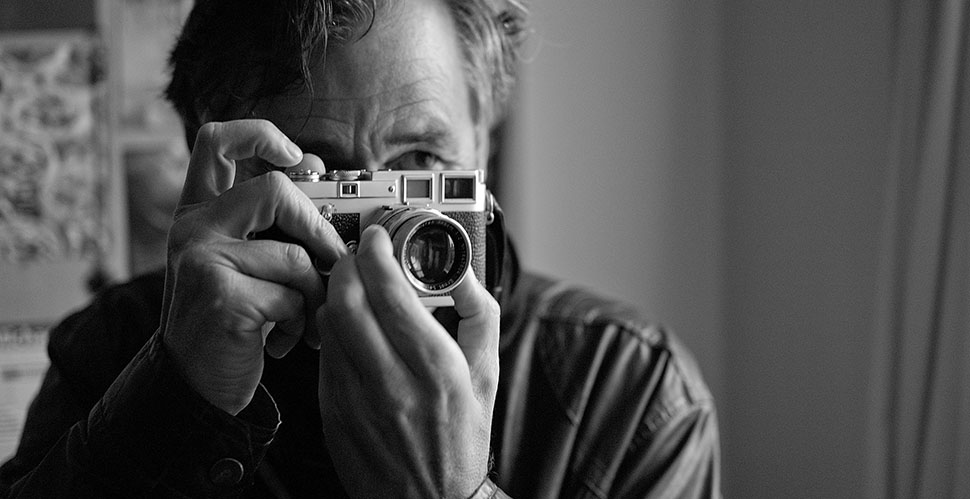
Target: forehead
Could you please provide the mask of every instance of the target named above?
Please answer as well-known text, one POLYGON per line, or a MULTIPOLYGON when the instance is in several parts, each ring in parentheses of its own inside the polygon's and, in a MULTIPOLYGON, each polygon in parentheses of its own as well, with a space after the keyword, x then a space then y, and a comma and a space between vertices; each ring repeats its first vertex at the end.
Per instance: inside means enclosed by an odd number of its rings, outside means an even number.
POLYGON ((459 39, 447 7, 439 0, 405 0, 397 2, 381 2, 373 25, 362 38, 329 47, 324 57, 311 66, 312 95, 302 90, 265 101, 257 108, 260 114, 274 121, 289 134, 297 122, 307 125, 309 120, 326 119, 345 122, 369 122, 378 119, 380 114, 411 112, 417 107, 438 107, 442 112, 467 114, 469 110, 468 91, 459 39))
POLYGON ((364 36, 352 42, 333 46, 326 54, 326 66, 331 69, 325 72, 323 91, 334 98, 355 97, 380 93, 395 85, 395 80, 403 79, 417 81, 423 76, 445 77, 450 81, 440 82, 451 84, 463 81, 461 54, 457 33, 448 9, 441 0, 404 0, 397 2, 385 2, 379 10, 374 24, 364 36))

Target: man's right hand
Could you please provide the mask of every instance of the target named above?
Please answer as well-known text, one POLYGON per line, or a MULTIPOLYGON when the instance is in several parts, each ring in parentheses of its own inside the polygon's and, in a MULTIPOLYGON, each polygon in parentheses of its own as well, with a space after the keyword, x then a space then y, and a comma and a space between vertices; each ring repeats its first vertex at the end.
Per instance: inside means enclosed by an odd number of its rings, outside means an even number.
POLYGON ((274 171, 263 174, 265 162, 281 167, 294 166, 302 160, 302 151, 271 123, 263 120, 240 120, 230 122, 205 124, 199 131, 189 164, 187 176, 168 241, 168 257, 161 329, 165 346, 189 385, 214 405, 234 415, 249 405, 263 372, 263 348, 276 358, 286 354, 302 337, 312 344, 320 342, 313 333, 305 333, 306 318, 325 300, 325 285, 313 263, 329 268, 347 249, 332 227, 283 173, 274 171), (268 240, 252 240, 251 235, 275 226, 288 236, 300 241, 300 245, 268 240))

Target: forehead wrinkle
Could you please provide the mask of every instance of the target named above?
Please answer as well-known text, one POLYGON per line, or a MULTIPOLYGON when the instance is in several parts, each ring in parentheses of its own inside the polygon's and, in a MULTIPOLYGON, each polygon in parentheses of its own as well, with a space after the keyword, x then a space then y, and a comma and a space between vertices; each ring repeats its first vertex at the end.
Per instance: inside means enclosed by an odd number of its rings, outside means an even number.
MULTIPOLYGON (((382 110, 378 113, 378 117, 380 118, 397 113, 399 111, 417 106, 424 103, 428 103, 437 104, 438 99, 429 97, 406 102, 389 109, 382 110)), ((437 108, 435 108, 433 114, 437 115, 437 108)), ((429 108, 428 111, 432 111, 429 108)))
POLYGON ((325 105, 328 103, 341 103, 364 100, 371 100, 387 96, 392 96, 399 93, 406 95, 419 95, 423 92, 427 92, 436 95, 447 88, 446 82, 440 81, 442 78, 431 75, 419 78, 410 82, 392 87, 384 87, 365 94, 352 96, 343 96, 335 95, 325 92, 313 95, 311 99, 311 109, 315 108, 319 105, 325 105))

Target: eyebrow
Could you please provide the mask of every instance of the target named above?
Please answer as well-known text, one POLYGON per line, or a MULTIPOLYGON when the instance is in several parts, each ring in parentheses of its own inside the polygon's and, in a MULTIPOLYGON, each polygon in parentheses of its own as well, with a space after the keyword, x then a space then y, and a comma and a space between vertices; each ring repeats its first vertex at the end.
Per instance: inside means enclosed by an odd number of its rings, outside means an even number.
POLYGON ((412 144, 428 144, 434 146, 443 146, 450 145, 453 141, 454 136, 450 129, 436 124, 426 130, 418 131, 407 131, 400 133, 395 133, 387 137, 386 144, 392 146, 404 146, 412 144))

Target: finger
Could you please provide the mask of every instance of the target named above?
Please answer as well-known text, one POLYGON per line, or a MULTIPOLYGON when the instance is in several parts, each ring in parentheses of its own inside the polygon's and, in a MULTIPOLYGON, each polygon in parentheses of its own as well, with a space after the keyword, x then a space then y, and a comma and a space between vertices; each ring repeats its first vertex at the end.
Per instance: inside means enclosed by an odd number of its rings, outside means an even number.
POLYGON ((383 334, 367 298, 363 284, 360 279, 355 255, 347 255, 334 265, 328 284, 327 300, 317 313, 318 328, 324 345, 321 349, 330 348, 331 343, 337 343, 363 375, 375 379, 381 379, 389 372, 394 372, 393 366, 397 364, 398 360, 383 334))
POLYGON ((385 415, 373 412, 373 405, 386 405, 390 397, 403 395, 400 390, 389 393, 376 389, 360 371, 362 364, 349 355, 338 342, 328 342, 326 347, 320 349, 318 399, 323 425, 324 438, 332 449, 344 456, 347 462, 352 463, 350 468, 362 472, 371 469, 391 469, 393 458, 384 446, 372 444, 387 439, 387 433, 382 430, 388 419, 385 415))
POLYGON ((266 352, 272 357, 278 359, 286 355, 300 340, 304 335, 304 329, 305 317, 302 312, 300 315, 294 318, 277 322, 267 335, 265 346, 266 352))
POLYGON ((499 374, 499 355, 500 309, 499 305, 480 283, 470 268, 459 285, 452 293, 456 311, 460 318, 456 338, 458 345, 467 361, 476 396, 482 403, 493 401, 496 393, 499 374))
POLYGON ((275 324, 267 336, 266 348, 268 353, 275 358, 279 358, 288 353, 302 337, 314 348, 319 348, 319 340, 314 321, 304 321, 307 314, 312 317, 314 312, 325 299, 326 288, 323 279, 313 265, 309 256, 303 248, 298 245, 268 240, 258 240, 219 245, 220 253, 234 264, 237 269, 253 277, 278 283, 296 289, 303 295, 304 311, 298 317, 275 324))
POLYGON ((325 164, 321 158, 315 154, 309 153, 304 153, 301 161, 297 164, 286 169, 286 173, 293 172, 301 172, 314 171, 320 173, 326 172, 325 164))
POLYGON ((455 343, 422 304, 412 286, 406 279, 400 265, 394 257, 391 239, 381 226, 373 225, 363 231, 357 254, 358 268, 371 308, 378 312, 376 316, 382 330, 397 353, 415 373, 421 375, 448 376, 449 359, 453 360, 455 352, 448 350, 455 347, 455 343))
POLYGON ((470 365, 474 365, 477 361, 477 357, 482 354, 497 354, 501 312, 498 304, 495 300, 480 283, 474 274, 473 270, 469 269, 462 281, 452 292, 455 310, 461 319, 456 340, 459 346, 465 354, 470 365))
POLYGON ((214 200, 204 211, 215 231, 236 239, 244 239, 253 233, 264 231, 275 226, 287 236, 299 241, 318 261, 324 271, 347 252, 346 246, 332 225, 323 218, 310 199, 298 189, 286 175, 280 172, 272 172, 250 179, 237 185, 214 200))
POLYGON ((289 166, 297 163, 303 158, 300 149, 269 121, 252 119, 231 121, 223 123, 207 123, 200 128, 192 152, 178 209, 211 200, 232 186, 235 175, 235 161, 250 158, 256 156, 276 165, 289 166))
POLYGON ((279 323, 292 320, 301 316, 304 308, 303 296, 295 290, 280 284, 256 278, 243 274, 236 273, 231 275, 232 282, 226 285, 241 291, 225 298, 226 305, 219 310, 212 310, 210 319, 220 320, 216 317, 220 314, 237 323, 226 324, 225 319, 219 322, 234 331, 262 330, 264 340, 272 328, 271 322, 279 323))
POLYGON ((318 305, 324 301, 326 289, 323 279, 315 267, 311 258, 304 248, 298 245, 269 240, 256 240, 252 241, 238 241, 218 243, 210 245, 209 250, 216 256, 222 257, 233 265, 238 271, 255 278, 281 284, 299 291, 309 303, 318 305))
MULTIPOLYGON (((304 320, 304 332, 303 339, 306 345, 312 349, 317 350, 321 349, 322 341, 317 322, 317 320, 304 320)), ((304 317, 314 318, 316 317, 320 307, 318 306, 308 306, 304 317)))

